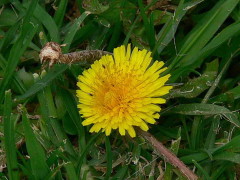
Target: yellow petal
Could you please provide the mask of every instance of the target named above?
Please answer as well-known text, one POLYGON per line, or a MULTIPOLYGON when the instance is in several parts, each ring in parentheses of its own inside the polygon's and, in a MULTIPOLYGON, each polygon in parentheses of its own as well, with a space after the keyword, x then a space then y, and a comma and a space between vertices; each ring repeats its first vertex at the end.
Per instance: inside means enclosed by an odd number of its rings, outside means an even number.
POLYGON ((135 137, 136 137, 136 133, 133 127, 131 126, 129 126, 129 128, 127 130, 129 134, 132 138, 135 137))
POLYGON ((125 129, 124 128, 120 126, 119 129, 119 131, 120 135, 124 136, 125 134, 125 129))
POLYGON ((109 136, 111 132, 112 128, 108 126, 109 127, 107 127, 105 132, 106 136, 109 136))
POLYGON ((144 122, 143 121, 140 125, 140 128, 144 131, 148 131, 149 128, 148 127, 146 123, 144 122))

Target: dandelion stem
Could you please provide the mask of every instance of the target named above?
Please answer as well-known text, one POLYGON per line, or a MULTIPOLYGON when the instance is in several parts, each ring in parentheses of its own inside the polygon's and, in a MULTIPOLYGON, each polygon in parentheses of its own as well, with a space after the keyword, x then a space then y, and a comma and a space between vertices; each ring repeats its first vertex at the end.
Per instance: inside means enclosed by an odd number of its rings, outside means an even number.
POLYGON ((136 129, 139 134, 152 145, 155 150, 164 157, 166 161, 173 165, 173 166, 177 168, 190 180, 197 180, 198 178, 181 160, 174 154, 170 151, 160 142, 154 137, 149 133, 142 130, 138 128, 136 129))

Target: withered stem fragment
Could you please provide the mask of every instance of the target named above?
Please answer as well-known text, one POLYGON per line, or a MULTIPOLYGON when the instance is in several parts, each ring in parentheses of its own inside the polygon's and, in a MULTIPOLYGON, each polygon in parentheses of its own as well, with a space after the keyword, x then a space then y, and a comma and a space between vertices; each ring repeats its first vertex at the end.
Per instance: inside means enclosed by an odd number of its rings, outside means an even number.
POLYGON ((62 55, 60 60, 62 64, 63 63, 66 64, 79 63, 84 65, 87 64, 92 64, 95 60, 99 60, 103 55, 110 54, 109 52, 98 50, 82 50, 84 51, 75 52, 64 54, 62 55))
POLYGON ((92 64, 95 60, 99 60, 102 56, 108 54, 112 54, 110 53, 105 51, 99 50, 86 50, 75 52, 64 54, 62 54, 61 46, 58 44, 54 42, 48 42, 42 49, 39 56, 40 58, 41 63, 45 65, 48 64, 50 68, 54 64, 58 63, 69 64, 78 63, 82 65, 87 65, 92 64))
POLYGON ((177 156, 170 151, 160 142, 149 133, 141 130, 142 129, 137 128, 137 131, 139 135, 140 135, 151 144, 156 151, 165 158, 165 160, 178 169, 190 180, 197 180, 198 178, 181 160, 177 158, 177 156))

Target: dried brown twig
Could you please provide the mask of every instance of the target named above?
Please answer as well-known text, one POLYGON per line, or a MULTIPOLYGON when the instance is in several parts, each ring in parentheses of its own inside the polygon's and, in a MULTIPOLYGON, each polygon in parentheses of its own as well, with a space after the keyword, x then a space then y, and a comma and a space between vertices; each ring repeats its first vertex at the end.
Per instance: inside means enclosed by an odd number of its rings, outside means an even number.
POLYGON ((63 54, 61 49, 61 45, 57 44, 59 43, 52 42, 48 42, 42 49, 40 52, 40 55, 39 55, 41 63, 45 65, 48 64, 50 68, 54 64, 58 63, 69 64, 75 63, 79 63, 83 65, 91 64, 96 60, 100 59, 103 55, 110 54, 112 53, 100 50, 86 50, 69 53, 63 54))
MULTIPOLYGON (((102 55, 110 54, 112 54, 108 52, 99 50, 87 50, 76 52, 69 53, 65 54, 62 54, 61 47, 60 45, 54 42, 48 42, 43 48, 40 53, 40 59, 42 64, 46 64, 49 63, 49 67, 50 67, 54 64, 59 63, 70 64, 75 63, 79 63, 84 65, 91 64, 96 60, 100 59, 102 55)), ((142 136, 149 144, 151 144, 154 149, 161 155, 165 158, 165 160, 175 167, 179 169, 189 180, 197 180, 198 178, 182 161, 177 158, 177 156, 170 151, 160 142, 149 133, 147 132, 142 131, 141 129, 137 129, 138 134, 142 136)))
POLYGON ((140 135, 151 144, 156 151, 165 158, 165 160, 175 167, 179 169, 189 180, 196 180, 199 178, 180 160, 179 159, 179 158, 169 150, 160 142, 149 133, 141 130, 141 129, 138 128, 137 131, 139 135, 140 135))

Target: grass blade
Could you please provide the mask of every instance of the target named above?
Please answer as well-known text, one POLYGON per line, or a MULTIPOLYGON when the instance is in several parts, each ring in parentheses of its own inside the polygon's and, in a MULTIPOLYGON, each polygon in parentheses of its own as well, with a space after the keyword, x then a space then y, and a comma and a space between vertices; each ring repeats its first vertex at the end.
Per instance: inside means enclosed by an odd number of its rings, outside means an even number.
POLYGON ((226 161, 223 161, 223 162, 219 168, 218 168, 212 173, 211 178, 213 180, 219 180, 222 175, 225 170, 230 168, 230 167, 234 164, 226 161))
POLYGON ((115 180, 120 179, 118 180, 124 179, 127 173, 128 167, 127 165, 123 165, 117 172, 115 176, 111 178, 111 180, 115 180))
POLYGON ((22 117, 24 128, 26 143, 28 153, 31 158, 30 159, 31 167, 34 175, 36 179, 45 179, 45 178, 49 173, 49 168, 46 162, 46 157, 44 151, 39 142, 38 142, 32 129, 28 118, 27 117, 27 113, 25 109, 22 116, 22 117))
POLYGON ((237 22, 230 25, 225 28, 213 39, 196 55, 195 56, 191 61, 191 66, 190 64, 189 69, 193 69, 199 66, 202 62, 207 56, 211 55, 212 52, 221 45, 234 36, 238 34, 239 34, 240 24, 240 22, 237 22))
POLYGON ((76 172, 74 166, 72 162, 69 162, 64 165, 64 166, 66 170, 67 176, 69 180, 78 180, 79 179, 76 174, 76 172))
POLYGON ((87 146, 86 147, 82 153, 81 154, 79 158, 78 159, 77 165, 78 173, 77 173, 79 177, 81 173, 82 164, 84 160, 84 157, 85 159, 87 153, 90 149, 93 144, 94 144, 96 140, 99 136, 101 133, 98 133, 93 136, 91 138, 88 142, 87 146))
MULTIPOLYGON (((201 136, 202 126, 202 122, 201 117, 195 117, 193 122, 192 129, 192 137, 193 141, 192 146, 194 149, 198 143, 199 146, 201 139, 200 141, 201 136)), ((202 101, 202 105, 203 104, 207 103, 208 100, 214 91, 215 89, 218 85, 220 81, 220 80, 227 69, 228 68, 233 56, 232 55, 225 64, 218 76, 216 78, 214 82, 204 97, 202 101)), ((231 116, 230 118, 226 118, 228 119, 232 119, 231 116)), ((238 120, 236 119, 237 121, 235 122, 238 122, 238 120)))
POLYGON ((112 156, 112 154, 110 142, 108 137, 106 136, 105 146, 106 146, 107 163, 107 171, 105 176, 105 180, 108 180, 109 179, 112 172, 112 159, 113 161, 112 156))
POLYGON ((65 45, 66 43, 66 46, 62 48, 62 49, 64 53, 68 52, 69 49, 72 42, 77 31, 79 30, 80 26, 84 20, 90 13, 89 11, 85 11, 85 12, 81 14, 81 16, 77 19, 76 20, 69 30, 69 31, 66 35, 64 42, 65 45))
POLYGON ((9 90, 5 92, 4 112, 4 139, 7 162, 7 165, 9 178, 13 180, 17 180, 19 179, 18 168, 17 156, 16 151, 15 138, 14 123, 14 119, 11 117, 12 105, 11 91, 9 90))
POLYGON ((0 102, 4 101, 3 100, 4 92, 5 90, 9 85, 11 81, 10 81, 20 58, 28 46, 29 44, 36 32, 38 27, 37 25, 33 25, 30 21, 30 18, 33 12, 32 12, 35 8, 37 4, 37 1, 32 1, 27 12, 25 17, 23 18, 23 22, 24 24, 20 35, 17 41, 13 46, 10 52, 10 53, 4 74, 4 78, 0 85, 1 89, 0 90, 0 102))
POLYGON ((238 3, 240 1, 236 0, 220 0, 214 7, 214 8, 207 13, 197 25, 189 34, 183 44, 178 54, 174 59, 169 67, 169 71, 175 67, 177 66, 177 67, 181 68, 191 63, 192 57, 194 57, 197 53, 199 51, 204 47, 213 36, 232 11, 238 3))
POLYGON ((8 87, 11 81, 10 80, 12 77, 15 69, 21 56, 33 37, 36 32, 37 28, 37 26, 33 27, 30 23, 28 27, 30 32, 23 33, 23 37, 22 35, 18 42, 16 42, 11 50, 7 65, 5 70, 4 77, 3 81, 1 82, 0 97, 0 102, 1 102, 3 98, 3 94, 4 90, 8 87), (24 43, 23 45, 23 41, 25 41, 24 43))
MULTIPOLYGON (((23 94, 26 90, 25 86, 21 80, 20 79, 18 75, 16 74, 14 74, 13 77, 13 82, 14 86, 16 86, 19 92, 23 94)), ((1 54, 0 55, 0 63, 1 61, 0 65, 2 69, 5 69, 6 67, 7 62, 1 54)))
POLYGON ((67 91, 63 89, 61 89, 60 91, 59 89, 59 94, 60 94, 65 107, 71 118, 71 119, 76 127, 78 132, 79 142, 79 148, 81 152, 82 150, 86 148, 85 135, 85 131, 82 125, 81 124, 81 120, 77 107, 77 105, 74 98, 73 98, 72 94, 67 91))
POLYGON ((58 27, 61 27, 63 21, 67 6, 68 2, 68 0, 61 0, 59 3, 58 7, 54 15, 54 19, 56 24, 57 24, 58 27))
POLYGON ((16 31, 18 30, 20 23, 19 21, 15 23, 15 25, 10 28, 6 33, 3 39, 1 39, 0 44, 0 52, 5 52, 9 46, 11 42, 14 38, 16 35, 16 31))
POLYGON ((149 45, 151 50, 154 48, 155 44, 155 33, 153 24, 149 22, 147 15, 146 16, 145 11, 142 0, 138 0, 138 6, 139 4, 140 11, 143 21, 144 25, 148 40, 149 45))
MULTIPOLYGON (((209 180, 211 180, 210 176, 208 174, 200 164, 194 160, 193 161, 194 165, 199 169, 197 170, 201 170, 199 171, 204 175, 204 179, 209 180)), ((202 177, 202 176, 201 175, 201 177, 202 177)))
POLYGON ((187 10, 184 9, 184 5, 183 4, 184 0, 181 0, 178 6, 178 7, 175 12, 173 18, 169 19, 167 23, 164 26, 159 33, 158 32, 157 39, 158 39, 153 50, 153 54, 157 53, 156 52, 156 51, 160 54, 162 51, 174 37, 174 35, 181 20, 187 11, 187 10))
POLYGON ((209 156, 208 157, 207 153, 203 152, 199 153, 192 153, 192 154, 181 157, 180 160, 184 162, 186 164, 191 164, 193 163, 192 160, 196 160, 194 161, 198 162, 202 161, 208 158, 209 156))
POLYGON ((50 127, 52 127, 53 130, 56 135, 58 143, 58 146, 62 146, 66 152, 67 152, 74 157, 76 154, 74 149, 72 145, 62 127, 59 122, 57 115, 55 106, 50 86, 48 86, 41 92, 39 94, 38 98, 41 106, 45 108, 43 110, 42 108, 42 113, 44 113, 44 119, 46 123, 48 126, 48 133, 51 134, 52 134, 50 127))
POLYGON ((45 26, 49 33, 50 37, 50 41, 53 41, 58 43, 60 42, 60 38, 58 28, 55 22, 51 16, 39 5, 38 4, 34 12, 34 16, 45 26))
POLYGON ((23 95, 16 97, 17 100, 23 100, 30 97, 31 96, 35 94, 43 89, 51 82, 66 70, 69 67, 66 65, 56 65, 51 69, 50 69, 48 73, 41 79, 39 80, 30 87, 23 95))

